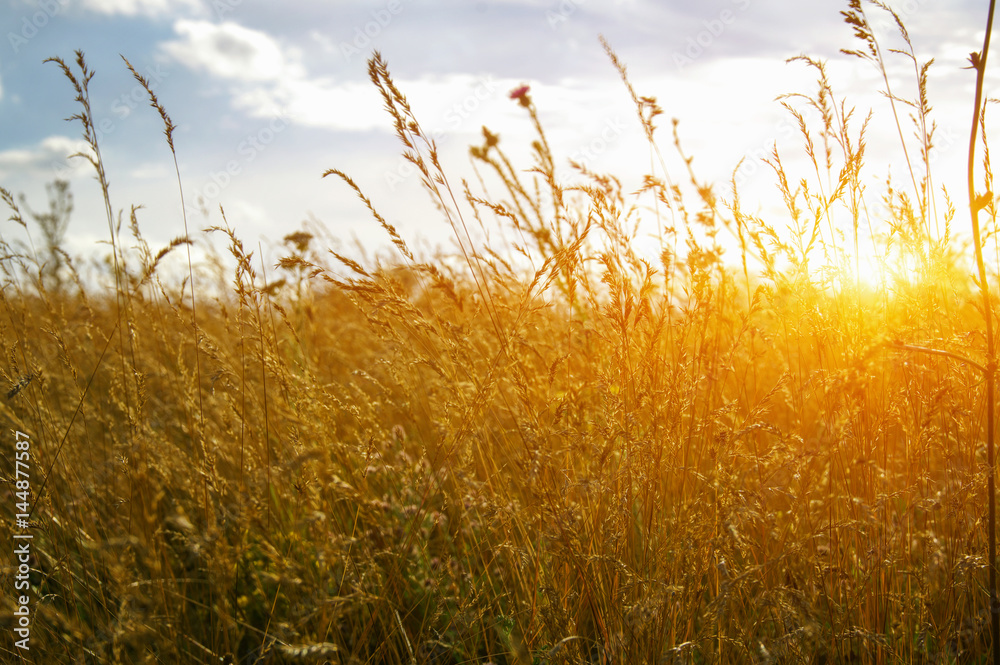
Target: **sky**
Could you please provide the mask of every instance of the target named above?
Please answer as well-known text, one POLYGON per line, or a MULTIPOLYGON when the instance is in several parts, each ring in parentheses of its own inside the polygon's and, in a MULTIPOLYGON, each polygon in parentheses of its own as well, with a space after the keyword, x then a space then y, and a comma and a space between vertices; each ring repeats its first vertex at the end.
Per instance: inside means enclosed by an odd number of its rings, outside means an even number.
MULTIPOLYGON (((759 161, 776 142, 792 161, 798 144, 789 116, 774 99, 782 93, 815 92, 815 72, 789 58, 803 54, 827 61, 834 89, 862 116, 875 110, 868 140, 874 178, 900 177, 898 137, 875 69, 838 49, 860 47, 840 15, 848 4, 840 0, 715 0, 696 2, 633 0, 380 0, 369 2, 226 0, 1 0, 5 6, 0 57, 0 186, 24 196, 33 210, 46 209, 45 184, 57 178, 69 179, 76 204, 64 244, 73 256, 107 252, 108 224, 92 168, 71 154, 83 148, 80 124, 64 120, 78 111, 71 86, 57 66, 43 60, 57 55, 72 65, 76 49, 82 50, 91 69, 90 100, 116 212, 140 205, 139 226, 154 250, 184 233, 177 179, 161 120, 123 63, 123 56, 147 79, 176 126, 174 140, 192 235, 204 241, 203 228, 222 223, 219 205, 243 242, 276 262, 282 237, 301 228, 305 219, 319 220, 330 233, 329 242, 375 250, 389 241, 345 183, 320 175, 333 167, 351 175, 377 208, 419 252, 451 247, 450 230, 406 164, 379 95, 368 79, 366 61, 377 48, 424 128, 437 137, 444 167, 455 183, 466 177, 476 187, 467 148, 482 143, 481 127, 491 128, 519 167, 529 168, 533 131, 527 114, 508 94, 527 84, 562 173, 571 181, 570 158, 621 177, 626 191, 635 191, 650 168, 650 154, 629 95, 598 40, 603 34, 626 65, 638 95, 654 96, 665 112, 657 138, 674 180, 683 180, 683 165, 672 149, 669 118, 677 118, 683 143, 701 179, 725 185, 742 158, 738 180, 750 195, 743 207, 767 211, 751 194, 774 190, 774 177, 759 161)), ((988 2, 907 0, 891 4, 905 20, 919 60, 935 59, 928 85, 939 135, 934 157, 957 205, 964 205, 963 166, 975 74, 962 69, 970 52, 981 48, 988 2)), ((912 64, 896 57, 889 68, 901 97, 913 96, 912 64)), ((869 18, 889 44, 895 43, 886 14, 866 3, 869 18)), ((986 92, 998 97, 1000 56, 993 56, 986 92)), ((3 220, 0 233, 6 240, 20 237, 14 224, 3 220)))

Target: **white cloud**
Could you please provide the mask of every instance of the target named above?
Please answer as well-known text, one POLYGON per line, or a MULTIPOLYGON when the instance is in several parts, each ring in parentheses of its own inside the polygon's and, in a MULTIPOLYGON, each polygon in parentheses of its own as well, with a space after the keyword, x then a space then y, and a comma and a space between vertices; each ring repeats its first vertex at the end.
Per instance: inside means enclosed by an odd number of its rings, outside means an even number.
POLYGON ((325 53, 333 53, 340 54, 341 51, 338 45, 328 36, 317 30, 310 30, 309 35, 310 39, 317 43, 325 53))
POLYGON ((32 148, 11 149, 0 152, 0 174, 15 174, 29 172, 43 174, 47 172, 52 177, 65 177, 68 173, 76 170, 87 163, 81 158, 77 157, 70 160, 70 155, 90 152, 88 144, 81 139, 74 139, 60 135, 48 136, 32 148))
MULTIPOLYGON (((255 117, 272 117, 279 113, 304 126, 346 131, 392 130, 392 121, 385 109, 382 96, 369 80, 339 83, 329 78, 310 79, 300 77, 284 79, 275 83, 247 87, 234 93, 234 105, 255 117)), ((443 76, 394 81, 406 97, 426 133, 479 133, 481 125, 516 106, 508 97, 508 92, 523 81, 465 74, 451 74, 443 76)))
POLYGON ((300 77, 304 75, 304 70, 298 61, 302 57, 297 49, 283 49, 279 43, 266 33, 241 26, 231 22, 217 24, 207 21, 181 19, 173 26, 182 39, 165 43, 161 46, 170 57, 193 69, 200 69, 220 78, 241 81, 275 81, 288 77, 300 77))
MULTIPOLYGON (((391 128, 391 122, 384 111, 382 97, 368 80, 339 82, 329 77, 309 77, 301 64, 302 54, 297 48, 285 47, 266 33, 231 23, 214 24, 206 21, 178 20, 174 29, 182 38, 161 45, 168 56, 192 69, 206 71, 215 77, 229 83, 233 106, 255 117, 286 117, 304 126, 353 131, 391 128)), ((507 91, 516 85, 516 81, 499 82, 487 77, 477 77, 470 74, 455 74, 442 77, 397 82, 427 125, 424 129, 456 129, 469 123, 469 129, 478 131, 480 125, 467 120, 498 100, 505 99, 507 91)))
POLYGON ((151 180, 164 181, 169 179, 174 174, 171 168, 161 162, 146 162, 136 165, 131 171, 131 177, 140 180, 151 180))
POLYGON ((234 96, 234 105, 257 117, 270 117, 280 113, 287 116, 295 122, 306 126, 351 130, 365 130, 388 125, 381 110, 381 100, 372 94, 373 88, 369 82, 336 85, 328 79, 308 80, 300 78, 283 81, 273 85, 255 87, 238 92, 234 96))
POLYGON ((86 9, 105 15, 145 16, 158 16, 177 13, 180 9, 187 9, 195 13, 200 13, 203 8, 197 0, 84 0, 83 5, 86 9))

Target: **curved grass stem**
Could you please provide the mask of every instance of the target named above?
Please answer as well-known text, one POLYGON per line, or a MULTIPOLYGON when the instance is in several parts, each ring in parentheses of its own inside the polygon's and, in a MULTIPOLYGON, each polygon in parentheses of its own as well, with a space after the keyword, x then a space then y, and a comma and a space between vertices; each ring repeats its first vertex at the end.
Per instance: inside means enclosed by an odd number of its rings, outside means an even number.
POLYGON ((997 597, 996 572, 996 509, 994 433, 995 423, 995 391, 996 357, 993 330, 991 296, 983 256, 979 214, 990 194, 979 196, 975 193, 974 172, 975 146, 979 126, 983 119, 983 90, 985 71, 996 0, 991 0, 982 52, 970 54, 970 62, 977 75, 974 108, 968 154, 968 192, 978 277, 983 306, 983 314, 987 340, 987 360, 985 370, 987 389, 987 462, 989 588, 991 624, 992 660, 994 665, 1000 665, 1000 602, 997 597))

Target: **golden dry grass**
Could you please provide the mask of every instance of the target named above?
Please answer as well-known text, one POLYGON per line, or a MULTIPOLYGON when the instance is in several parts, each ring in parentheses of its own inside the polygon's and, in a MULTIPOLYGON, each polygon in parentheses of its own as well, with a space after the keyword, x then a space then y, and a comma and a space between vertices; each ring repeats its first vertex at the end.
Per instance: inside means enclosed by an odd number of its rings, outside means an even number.
MULTIPOLYGON (((318 231, 289 234, 281 263, 263 267, 224 221, 206 236, 230 253, 175 284, 156 276, 161 258, 191 242, 186 234, 158 253, 144 244, 133 209, 130 244, 122 242, 109 201, 108 290, 86 285, 67 258, 56 276, 40 256, 3 241, 0 341, 10 393, 0 406, 9 428, 31 433, 36 492, 32 583, 36 601, 30 655, 1 644, 3 658, 42 663, 945 663, 984 662, 990 638, 986 580, 984 385, 976 366, 913 348, 930 347, 978 360, 986 355, 976 290, 951 227, 954 209, 936 203, 930 171, 925 71, 913 53, 919 147, 908 154, 910 181, 884 191, 892 220, 865 217, 864 126, 836 98, 821 61, 804 60, 817 71, 817 93, 784 99, 801 126, 814 173, 788 175, 777 152, 770 161, 789 213, 773 222, 745 213, 737 191, 650 173, 641 190, 651 205, 641 208, 614 176, 577 170, 578 187, 563 186, 530 93, 517 97, 537 133, 530 173, 511 163, 494 133, 470 151, 483 179, 504 193, 490 198, 451 181, 378 53, 369 67, 409 158, 454 234, 457 256, 417 257, 345 172, 331 170, 383 226, 397 258, 368 264, 324 250, 318 231), (849 257, 859 238, 878 243, 884 266, 911 266, 875 288, 853 279, 849 257), (634 250, 636 220, 653 214, 663 239, 658 263, 634 250), (512 254, 477 245, 470 227, 498 223, 510 232, 512 254), (723 231, 740 240, 738 261, 720 247, 723 231), (800 104, 819 110, 820 126, 807 127, 800 104)), ((607 43, 659 163, 656 99, 639 96, 607 43)), ((58 61, 76 89, 84 128, 90 123, 86 64, 79 54, 75 69, 58 61)), ((96 141, 85 131, 104 193, 107 187, 96 141)), ((2 191, 15 223, 28 227, 12 194, 2 191)), ((866 17, 853 2, 847 17, 863 33, 866 17)), ((13 626, 13 598, 3 596, 3 624, 13 626)), ((987 235, 995 247, 995 208, 988 205, 987 235)), ((881 50, 858 51, 884 72, 881 50)), ((170 145, 172 122, 154 96, 170 145)), ((15 524, 3 519, 0 537, 10 543, 15 524)), ((4 474, 14 467, 4 446, 4 474)))

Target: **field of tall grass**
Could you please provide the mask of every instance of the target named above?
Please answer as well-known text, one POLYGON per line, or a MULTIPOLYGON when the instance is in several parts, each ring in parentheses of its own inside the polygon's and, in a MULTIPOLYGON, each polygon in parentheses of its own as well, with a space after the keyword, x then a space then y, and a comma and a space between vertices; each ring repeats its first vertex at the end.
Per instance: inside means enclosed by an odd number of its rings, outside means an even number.
MULTIPOLYGON (((285 259, 269 266, 233 232, 222 209, 207 234, 178 219, 178 239, 163 249, 148 246, 135 211, 113 208, 90 111, 89 72, 82 52, 61 67, 76 95, 77 114, 107 207, 109 242, 101 286, 83 277, 58 242, 67 193, 55 184, 51 214, 34 214, 1 189, 12 223, 39 240, 31 246, 0 239, 4 510, 0 541, 31 532, 31 651, 17 648, 16 557, 4 555, 0 661, 40 663, 987 663, 991 642, 988 490, 992 489, 992 301, 980 287, 995 284, 1000 248, 988 153, 979 141, 972 215, 983 224, 969 235, 967 206, 937 188, 931 172, 933 132, 926 73, 901 22, 896 26, 905 48, 888 51, 870 26, 869 12, 896 20, 882 4, 850 1, 844 14, 859 42, 845 57, 885 74, 885 113, 896 113, 903 180, 889 182, 865 169, 866 119, 838 97, 822 60, 800 59, 816 76, 816 87, 781 100, 800 128, 806 172, 790 174, 777 150, 768 162, 786 211, 759 216, 733 183, 711 184, 658 169, 637 185, 566 162, 551 151, 529 88, 511 92, 536 134, 531 164, 512 163, 501 137, 483 128, 483 142, 469 150, 479 183, 454 182, 377 52, 368 67, 406 152, 453 236, 455 253, 419 257, 346 172, 326 172, 383 227, 390 250, 376 261, 329 252, 321 228, 304 228, 284 238, 285 259), (30 437, 30 527, 16 525, 15 431, 30 437), (858 277, 859 246, 874 244, 883 279, 870 283, 858 277), (657 228, 660 254, 653 259, 635 250, 640 223, 657 228), (168 280, 157 271, 170 254, 185 261, 186 277, 168 280), (481 244, 479 228, 505 229, 504 250, 481 244), (912 62, 912 80, 890 80, 889 58, 912 62), (195 261, 192 242, 214 259, 195 261)), ((692 164, 654 99, 633 88, 623 63, 605 41, 658 165, 667 147, 692 164)), ((146 84, 172 153, 174 122, 146 84)), ((980 78, 986 58, 982 51, 971 60, 980 78)))

